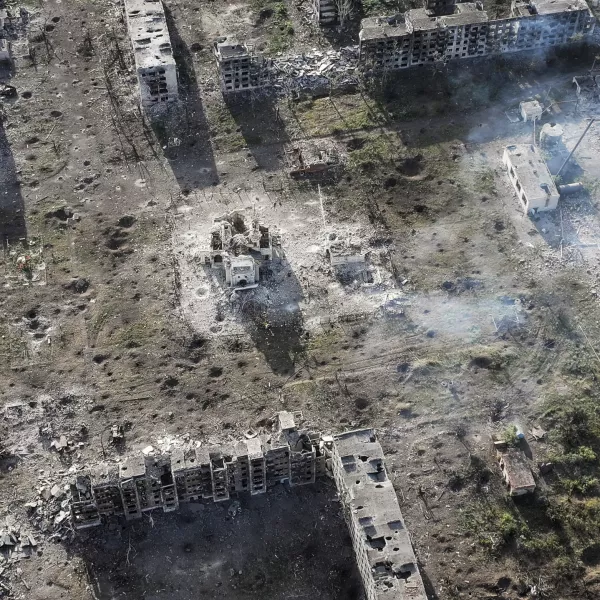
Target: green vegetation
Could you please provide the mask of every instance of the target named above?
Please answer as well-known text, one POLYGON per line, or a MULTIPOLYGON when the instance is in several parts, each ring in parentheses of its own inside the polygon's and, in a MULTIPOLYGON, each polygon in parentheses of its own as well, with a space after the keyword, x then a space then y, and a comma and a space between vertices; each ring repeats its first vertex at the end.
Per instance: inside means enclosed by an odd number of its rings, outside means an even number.
POLYGON ((321 98, 300 102, 295 105, 295 115, 304 134, 308 136, 324 136, 353 131, 373 128, 386 123, 386 117, 378 107, 367 102, 360 94, 351 94, 332 98, 321 98))
POLYGON ((509 446, 516 447, 519 442, 517 435, 517 428, 514 424, 505 429, 502 435, 502 440, 509 446))
MULTIPOLYGON (((552 476, 546 478, 546 487, 543 494, 539 489, 533 497, 516 502, 510 497, 477 503, 464 514, 463 526, 467 533, 475 538, 478 544, 490 554, 497 556, 509 553, 532 568, 547 568, 551 579, 555 582, 576 577, 583 572, 583 563, 592 564, 600 554, 597 541, 600 536, 600 410, 594 398, 575 399, 555 398, 541 419, 549 431, 548 438, 549 449, 545 458, 555 466, 552 476)), ((507 442, 514 437, 515 430, 512 426, 503 433, 507 442)))
POLYGON ((211 127, 210 131, 212 142, 219 151, 226 153, 239 151, 246 146, 246 142, 231 112, 221 98, 210 103, 207 103, 206 110, 207 118, 211 127))
POLYGON ((280 1, 276 2, 272 0, 253 0, 252 7, 258 22, 264 24, 269 36, 268 53, 275 54, 288 49, 292 42, 295 33, 293 25, 289 17, 288 9, 285 3, 280 1))
POLYGON ((385 135, 378 135, 367 138, 361 148, 352 151, 349 155, 348 166, 350 170, 359 169, 363 171, 369 171, 376 168, 376 166, 393 161, 399 155, 399 150, 398 146, 393 139, 385 135))
POLYGON ((365 16, 378 16, 402 13, 412 7, 407 0, 362 0, 362 9, 365 16))

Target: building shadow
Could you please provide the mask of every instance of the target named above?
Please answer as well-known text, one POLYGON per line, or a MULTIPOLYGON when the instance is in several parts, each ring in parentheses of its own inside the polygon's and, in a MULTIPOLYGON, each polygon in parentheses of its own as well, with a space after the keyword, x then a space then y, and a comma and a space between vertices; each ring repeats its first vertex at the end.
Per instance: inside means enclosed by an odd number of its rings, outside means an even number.
POLYGON ((25 207, 20 184, 14 159, 6 134, 1 114, 0 117, 0 241, 2 245, 26 237, 25 207))
POLYGON ((218 175, 210 139, 209 126, 203 104, 195 71, 192 53, 176 27, 171 10, 165 5, 165 14, 178 73, 179 103, 157 118, 153 119, 151 123, 174 175, 182 191, 191 191, 218 184, 218 175))
POLYGON ((74 541, 65 546, 69 558, 78 558, 83 562, 89 586, 97 600, 127 599, 182 600, 186 598, 282 598, 289 595, 289 582, 294 581, 294 591, 299 598, 344 599, 349 600, 362 598, 362 583, 353 555, 350 537, 337 504, 331 501, 332 494, 322 483, 291 488, 279 484, 265 494, 253 495, 245 493, 219 503, 197 501, 181 504, 177 511, 165 514, 160 509, 149 512, 140 520, 126 522, 123 518, 111 517, 101 526, 78 532, 74 541), (327 538, 328 544, 319 543, 327 538))
POLYGON ((279 113, 276 94, 263 90, 256 93, 241 92, 224 95, 225 102, 245 141, 258 167, 266 171, 278 171, 286 165, 285 152, 285 146, 290 140, 284 122, 279 113))
POLYGON ((262 353, 267 363, 274 373, 280 375, 291 375, 304 355, 306 341, 303 315, 299 304, 304 297, 302 287, 290 264, 284 259, 261 266, 261 283, 257 290, 249 292, 253 296, 247 298, 240 309, 244 325, 257 350, 262 353))

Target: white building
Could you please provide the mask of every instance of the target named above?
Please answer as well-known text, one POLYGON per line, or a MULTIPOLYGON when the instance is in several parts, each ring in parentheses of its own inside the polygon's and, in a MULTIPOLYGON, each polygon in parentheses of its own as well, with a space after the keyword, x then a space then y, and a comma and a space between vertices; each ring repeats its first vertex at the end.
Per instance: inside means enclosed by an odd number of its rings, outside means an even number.
POLYGON ((252 257, 247 255, 235 256, 230 256, 225 253, 224 260, 226 283, 235 290, 240 290, 257 288, 259 279, 259 268, 258 264, 252 257))
POLYGON ((543 109, 540 103, 536 100, 532 101, 520 102, 520 111, 524 122, 535 121, 541 119, 543 109))
POLYGON ((160 0, 125 0, 125 11, 128 29, 133 47, 140 92, 141 102, 145 109, 178 101, 178 90, 176 66, 174 59, 163 6, 160 0))
POLYGON ((10 63, 12 62, 11 49, 11 45, 8 40, 4 38, 0 38, 0 63, 5 62, 10 63))
POLYGON ((559 193, 546 164, 535 145, 514 145, 506 147, 503 156, 503 162, 506 167, 511 182, 518 196, 527 212, 547 211, 556 209, 559 198, 559 193))

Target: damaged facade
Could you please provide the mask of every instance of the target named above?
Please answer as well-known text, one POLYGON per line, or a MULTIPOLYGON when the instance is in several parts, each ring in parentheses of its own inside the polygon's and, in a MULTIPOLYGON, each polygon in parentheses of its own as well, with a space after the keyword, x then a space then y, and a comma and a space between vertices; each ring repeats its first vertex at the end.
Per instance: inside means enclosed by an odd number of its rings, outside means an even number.
POLYGON ((367 18, 362 21, 359 37, 360 49, 360 60, 368 71, 394 70, 456 59, 547 48, 567 44, 582 36, 587 36, 594 31, 595 20, 585 0, 532 0, 528 2, 517 1, 512 3, 510 17, 492 20, 482 8, 482 3, 456 3, 429 1, 427 7, 410 10, 405 13, 388 17, 367 18))
POLYGON ((165 16, 164 8, 160 0, 125 0, 124 8, 128 30, 133 48, 136 71, 138 79, 141 104, 144 108, 163 107, 168 103, 172 103, 178 101, 178 93, 177 72, 165 16))
POLYGON ((314 483, 317 477, 329 472, 335 481, 349 528, 368 600, 425 600, 426 596, 409 535, 404 523, 394 489, 385 469, 383 452, 373 430, 360 430, 332 436, 298 429, 292 412, 279 412, 274 433, 258 435, 227 446, 177 449, 169 454, 130 457, 117 465, 103 464, 78 477, 71 487, 71 514, 73 527, 79 530, 100 525, 104 516, 122 516, 129 520, 141 518, 142 513, 158 508, 166 512, 176 510, 180 503, 195 500, 221 502, 238 493, 263 494, 276 484, 286 483, 295 486, 314 483))
POLYGON ((234 289, 250 289, 257 286, 260 278, 260 267, 264 262, 273 260, 281 257, 281 240, 278 233, 272 233, 269 227, 256 217, 248 218, 243 211, 233 211, 215 219, 211 234, 210 249, 204 252, 204 263, 216 268, 221 267, 225 269, 225 279, 227 284, 234 289))
POLYGON ((217 63, 222 94, 237 92, 250 91, 265 86, 268 80, 265 68, 265 62, 262 57, 255 55, 251 47, 236 41, 225 38, 219 38, 214 44, 213 48, 217 63))
POLYGON ((0 1, 0 63, 6 63, 14 67, 16 59, 28 56, 29 52, 27 37, 27 29, 30 23, 30 14, 26 9, 21 7, 16 10, 4 8, 4 3, 0 1))
POLYGON ((526 144, 522 145, 513 145, 505 148, 503 159, 510 180, 526 212, 548 211, 556 209, 560 195, 546 164, 538 149, 532 145, 526 144))

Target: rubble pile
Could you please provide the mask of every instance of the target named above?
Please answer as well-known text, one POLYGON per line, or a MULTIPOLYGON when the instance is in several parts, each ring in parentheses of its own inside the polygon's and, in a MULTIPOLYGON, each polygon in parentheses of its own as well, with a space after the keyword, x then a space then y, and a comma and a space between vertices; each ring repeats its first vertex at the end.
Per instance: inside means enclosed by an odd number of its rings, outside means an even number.
POLYGON ((47 535, 50 541, 62 541, 70 538, 72 531, 70 521, 69 499, 67 493, 69 488, 68 484, 75 474, 81 470, 81 466, 74 464, 67 470, 57 472, 57 478, 49 479, 45 471, 41 473, 37 491, 37 497, 24 505, 29 511, 30 522, 41 532, 47 535), (65 481, 56 482, 58 477, 63 478, 65 481))
POLYGON ((332 50, 324 51, 314 50, 310 53, 274 59, 267 67, 270 72, 270 78, 275 88, 286 92, 290 90, 299 92, 311 90, 312 91, 321 89, 328 90, 332 87, 338 89, 357 85, 359 80, 358 65, 359 50, 357 45, 343 48, 338 51, 332 50))
POLYGON ((33 533, 22 526, 20 522, 12 515, 8 515, 3 521, 0 521, 0 574, 9 565, 21 559, 30 557, 37 547, 38 543, 33 533))

